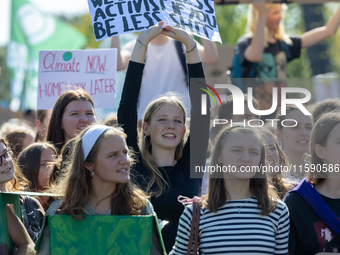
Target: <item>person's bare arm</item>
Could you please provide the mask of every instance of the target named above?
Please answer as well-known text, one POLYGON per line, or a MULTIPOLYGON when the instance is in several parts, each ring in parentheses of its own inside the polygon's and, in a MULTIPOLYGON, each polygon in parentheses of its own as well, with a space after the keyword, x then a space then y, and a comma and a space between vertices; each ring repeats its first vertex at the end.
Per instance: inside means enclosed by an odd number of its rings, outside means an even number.
POLYGON ((113 36, 111 40, 111 48, 117 48, 117 71, 125 70, 127 68, 129 60, 130 60, 131 56, 128 51, 122 51, 120 48, 119 36, 113 36))
POLYGON ((27 255, 35 254, 34 245, 33 241, 32 241, 27 232, 23 224, 19 219, 14 213, 11 208, 7 205, 6 207, 7 215, 8 227, 8 231, 12 241, 17 248, 18 249, 16 253, 16 255, 27 255))
POLYGON ((216 44, 206 39, 201 38, 201 41, 202 45, 198 43, 197 45, 200 56, 201 59, 203 63, 208 64, 215 64, 218 60, 218 53, 217 49, 216 44))
POLYGON ((340 23, 340 5, 339 5, 336 11, 328 21, 326 25, 309 31, 305 33, 301 36, 301 47, 303 48, 307 48, 312 46, 326 39, 335 35, 339 27, 340 23))
POLYGON ((253 8, 257 9, 258 15, 258 19, 252 40, 250 44, 246 49, 244 55, 245 57, 248 61, 256 63, 261 62, 263 53, 264 43, 264 33, 266 24, 267 16, 267 10, 265 6, 264 1, 261 2, 263 3, 253 3, 253 8))

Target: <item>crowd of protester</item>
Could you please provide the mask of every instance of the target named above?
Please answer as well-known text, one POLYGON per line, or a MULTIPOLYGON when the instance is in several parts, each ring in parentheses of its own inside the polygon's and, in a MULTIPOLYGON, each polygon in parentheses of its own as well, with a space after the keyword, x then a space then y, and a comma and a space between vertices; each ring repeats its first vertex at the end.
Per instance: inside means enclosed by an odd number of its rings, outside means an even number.
MULTIPOLYGON (((3 124, 0 130, 0 191, 27 191, 53 193, 54 197, 42 196, 33 197, 21 195, 20 200, 23 222, 15 215, 11 206, 6 207, 9 235, 17 250, 17 254, 35 254, 34 246, 40 235, 40 241, 36 248, 38 254, 49 254, 50 236, 48 226, 43 227, 44 216, 53 214, 70 215, 75 220, 82 220, 88 215, 157 215, 163 222, 161 232, 166 252, 172 254, 272 254, 340 254, 340 99, 327 99, 317 103, 312 115, 306 115, 296 105, 287 106, 286 114, 282 116, 280 107, 276 112, 277 126, 257 127, 229 124, 243 122, 261 123, 263 117, 252 113, 248 107, 250 103, 257 109, 268 109, 271 105, 271 99, 262 95, 267 91, 265 82, 257 86, 253 99, 244 93, 244 115, 233 115, 233 95, 229 95, 216 110, 201 115, 201 96, 206 93, 196 87, 206 82, 201 59, 212 63, 217 56, 208 59, 205 51, 215 52, 215 47, 204 41, 205 50, 185 31, 160 22, 140 33, 128 57, 119 56, 121 69, 128 67, 118 112, 101 121, 96 120, 94 102, 87 92, 80 89, 67 91, 58 98, 52 110, 28 111, 26 121, 13 121, 3 124), (150 44, 156 44, 163 40, 180 41, 186 57, 186 70, 180 68, 174 72, 186 72, 189 91, 188 98, 181 96, 182 87, 176 92, 176 84, 172 84, 174 91, 149 99, 145 107, 145 74, 150 80, 150 69, 144 70, 144 61, 158 52, 147 51, 150 44), (198 203, 200 217, 195 232, 198 237, 197 252, 192 242, 193 201, 198 203), (204 169, 231 167, 237 171, 204 171, 193 179, 194 165, 204 169), (229 119, 227 124, 213 126, 211 119, 229 119), (191 105, 189 116, 187 105, 189 101, 191 105), (257 169, 257 171, 245 171, 241 169, 257 169), (315 171, 320 167, 326 171, 315 171), (186 198, 179 201, 179 195, 186 198)), ((256 62, 260 78, 278 78, 276 86, 282 88, 286 72, 286 62, 299 57, 301 48, 309 47, 335 34, 340 24, 340 6, 326 25, 295 38, 285 35, 281 21, 283 4, 252 4, 252 17, 249 21, 251 35, 240 38, 238 47, 245 78, 256 62), (268 76, 262 72, 263 67, 271 63, 281 68, 268 76), (280 41, 284 41, 288 49, 281 49, 280 41), (280 65, 281 53, 288 54, 280 65)), ((162 248, 153 242, 152 254, 162 254, 162 248)), ((152 86, 156 86, 159 79, 158 73, 152 75, 155 80, 152 86)))

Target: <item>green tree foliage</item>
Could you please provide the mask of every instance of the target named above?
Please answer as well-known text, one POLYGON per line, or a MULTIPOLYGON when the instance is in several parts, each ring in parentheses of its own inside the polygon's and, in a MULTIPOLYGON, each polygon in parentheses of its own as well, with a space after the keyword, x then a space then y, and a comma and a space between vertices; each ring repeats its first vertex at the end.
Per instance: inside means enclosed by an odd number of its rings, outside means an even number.
POLYGON ((69 23, 76 27, 81 33, 85 35, 88 40, 87 48, 91 48, 95 49, 99 48, 100 41, 96 41, 95 38, 93 31, 92 23, 90 14, 89 13, 82 16, 71 19, 65 20, 69 23))
POLYGON ((6 56, 7 54, 6 47, 0 47, 0 68, 2 69, 1 73, 0 82, 0 101, 4 100, 8 102, 10 102, 10 72, 8 68, 7 69, 6 56))
POLYGON ((219 30, 223 44, 226 45, 226 44, 233 45, 236 43, 237 39, 241 37, 246 32, 247 14, 247 5, 215 5, 215 11, 218 24, 219 30))

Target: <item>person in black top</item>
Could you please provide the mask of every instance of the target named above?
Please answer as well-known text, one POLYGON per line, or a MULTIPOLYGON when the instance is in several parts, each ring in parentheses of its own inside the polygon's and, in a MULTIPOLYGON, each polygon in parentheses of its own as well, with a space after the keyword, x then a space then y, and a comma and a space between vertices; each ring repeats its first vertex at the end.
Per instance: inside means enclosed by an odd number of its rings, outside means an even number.
MULTIPOLYGON (((248 28, 249 34, 242 37, 238 40, 235 50, 235 56, 238 55, 241 66, 241 78, 254 78, 252 79, 243 79, 243 84, 247 87, 254 87, 253 95, 259 102, 261 110, 266 110, 271 108, 272 104, 272 87, 278 87, 278 105, 280 105, 281 93, 280 87, 287 87, 287 73, 286 68, 288 62, 300 57, 301 49, 310 47, 336 34, 340 24, 340 5, 325 25, 307 32, 297 37, 293 37, 286 34, 282 23, 284 4, 267 3, 263 0, 251 5, 251 14, 248 20, 248 28)), ((267 118, 275 117, 275 113, 273 115, 267 118)))
MULTIPOLYGON (((311 155, 309 167, 307 187, 312 187, 308 192, 302 193, 297 190, 297 192, 291 192, 283 199, 289 208, 291 228, 290 226, 289 251, 292 255, 298 254, 313 255, 322 252, 340 252, 340 221, 340 178, 339 180, 340 154, 340 115, 337 113, 325 113, 315 124, 312 131, 310 145, 310 153, 311 155)), ((301 181, 306 183, 306 180, 301 181)))
POLYGON ((130 60, 125 81, 118 113, 118 122, 122 125, 127 136, 127 144, 132 147, 138 152, 138 161, 135 167, 135 182, 152 195, 151 202, 159 218, 170 222, 162 230, 163 238, 167 252, 171 250, 175 240, 179 218, 185 208, 176 200, 179 195, 190 197, 200 194, 201 178, 190 178, 191 169, 197 166, 204 166, 206 157, 209 134, 209 125, 210 115, 209 110, 206 115, 201 115, 200 108, 202 90, 195 88, 205 86, 195 82, 205 83, 203 67, 197 49, 195 41, 187 32, 167 25, 163 28, 164 22, 160 22, 155 26, 151 27, 147 30, 140 32, 130 60), (163 34, 180 41, 187 47, 187 59, 190 82, 191 116, 191 131, 186 143, 184 137, 186 130, 186 113, 184 108, 177 97, 167 95, 154 100, 150 103, 145 111, 137 143, 137 105, 143 72, 145 55, 148 43, 159 34, 163 34), (189 150, 191 145, 195 152, 189 150))
POLYGON ((338 243, 339 245, 340 240, 339 236, 334 233, 331 229, 326 226, 324 226, 321 230, 321 236, 324 237, 325 240, 323 252, 329 252, 333 253, 334 252, 338 252, 339 250, 338 243))

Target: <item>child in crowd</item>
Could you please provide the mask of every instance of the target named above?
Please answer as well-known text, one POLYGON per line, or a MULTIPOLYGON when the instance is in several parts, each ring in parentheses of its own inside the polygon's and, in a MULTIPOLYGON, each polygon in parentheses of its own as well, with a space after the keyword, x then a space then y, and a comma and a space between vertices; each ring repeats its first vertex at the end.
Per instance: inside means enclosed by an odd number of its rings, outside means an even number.
POLYGON ((248 30, 249 34, 242 37, 238 40, 235 52, 241 66, 241 77, 235 78, 254 78, 252 79, 243 79, 243 89, 250 87, 254 87, 254 97, 259 100, 260 109, 266 110, 271 108, 272 104, 272 87, 278 87, 278 105, 280 105, 281 93, 281 87, 287 86, 287 74, 286 67, 288 62, 300 57, 301 49, 310 47, 336 34, 340 24, 340 5, 324 27, 316 28, 303 34, 299 37, 293 37, 286 34, 282 23, 284 4, 279 4, 267 3, 263 0, 250 6, 250 16, 248 20, 248 30))
POLYGON ((6 140, 13 153, 13 158, 16 160, 21 151, 34 142, 34 131, 25 124, 23 125, 7 123, 4 126, 4 132, 1 134, 6 140))
MULTIPOLYGON (((143 191, 130 183, 130 167, 133 157, 127 146, 125 141, 126 135, 121 129, 97 124, 89 127, 82 131, 76 139, 71 161, 65 176, 59 181, 54 190, 64 198, 56 201, 49 207, 48 214, 54 213, 67 215, 71 215, 73 219, 78 220, 84 219, 85 215, 149 215, 154 213, 151 205, 143 191)), ((45 228, 39 249, 39 254, 49 254, 49 233, 47 228, 45 228)))
MULTIPOLYGON (((7 212, 8 228, 9 234, 13 242, 18 248, 18 254, 34 254, 34 245, 33 241, 36 242, 39 234, 42 221, 45 213, 37 200, 29 197, 25 197, 21 196, 20 198, 23 221, 24 224, 18 219, 9 206, 7 206, 7 212), (32 206, 27 207, 27 203, 32 206)), ((22 190, 28 183, 24 176, 21 173, 12 158, 13 154, 4 138, 0 137, 0 192, 13 191, 17 191, 22 190)), ((0 252, 2 253, 2 249, 0 246, 0 252)), ((3 254, 6 254, 5 250, 3 254)))
POLYGON ((137 184, 144 190, 152 193, 151 202, 157 214, 160 219, 170 221, 162 230, 163 239, 168 253, 171 249, 175 240, 179 218, 184 208, 177 201, 178 195, 194 196, 200 194, 201 178, 190 178, 190 165, 204 166, 207 152, 209 132, 209 110, 207 115, 201 115, 201 96, 204 92, 194 86, 201 87, 205 83, 203 69, 195 41, 187 32, 167 25, 163 28, 164 22, 160 22, 155 26, 151 27, 147 30, 140 32, 131 58, 127 72, 118 113, 118 121, 123 127, 127 135, 127 144, 139 153, 139 159, 135 167, 137 184), (142 126, 137 145, 137 107, 143 72, 145 56, 148 43, 160 33, 180 41, 186 46, 188 70, 190 79, 191 109, 191 124, 194 128, 185 143, 184 137, 186 130, 186 110, 176 96, 163 96, 154 100, 147 106, 142 122, 142 126), (195 149, 195 153, 190 156, 190 146, 195 149), (199 78, 199 84, 194 83, 194 78, 199 78))
POLYGON ((69 90, 61 95, 55 103, 53 109, 50 121, 48 127, 46 141, 50 142, 57 148, 59 153, 66 142, 73 138, 89 125, 96 121, 94 110, 94 104, 92 99, 89 94, 85 91, 81 89, 75 90, 69 90))
POLYGON ((287 180, 282 178, 285 172, 289 170, 289 164, 288 160, 286 156, 279 145, 277 137, 267 128, 262 127, 257 130, 260 132, 266 148, 266 161, 268 169, 267 173, 267 177, 269 178, 271 184, 275 187, 278 196, 281 200, 289 190, 293 188, 293 186, 299 183, 293 183, 287 182, 287 180))
POLYGON ((305 166, 306 153, 308 153, 310 136, 313 124, 312 119, 310 115, 306 115, 298 108, 294 105, 286 106, 286 115, 281 115, 281 108, 279 108, 278 114, 276 119, 278 119, 277 123, 277 127, 276 134, 280 142, 281 147, 288 159, 290 166, 290 171, 285 173, 284 177, 289 179, 291 181, 299 183, 306 175, 305 166))
MULTIPOLYGON (((49 188, 51 184, 50 181, 52 172, 52 168, 47 165, 55 160, 58 154, 56 148, 51 144, 47 142, 43 142, 41 143, 35 143, 26 148, 20 153, 18 158, 17 163, 21 171, 25 177, 29 180, 30 184, 28 189, 29 191, 40 192, 45 190, 49 188)), ((45 212, 48 208, 50 203, 50 197, 39 197, 39 201, 45 210, 45 212)))
POLYGON ((37 119, 35 123, 35 124, 37 128, 37 133, 35 138, 35 142, 41 141, 45 141, 48 125, 49 124, 52 112, 52 110, 37 110, 37 119))
MULTIPOLYGON (((288 210, 285 204, 276 198, 275 191, 270 188, 266 175, 261 171, 245 171, 246 168, 251 169, 265 165, 265 147, 261 140, 260 134, 255 129, 248 127, 237 126, 224 128, 217 136, 210 166, 213 166, 232 170, 216 171, 210 175, 208 193, 201 201, 200 216, 198 234, 198 250, 200 254, 266 254, 288 254, 289 218, 288 210)), ((192 205, 188 205, 181 216, 175 244, 170 254, 187 254, 187 248, 193 246, 189 241, 192 217, 192 205)))
POLYGON ((304 179, 300 184, 286 196, 284 200, 289 208, 291 222, 291 226, 289 242, 289 251, 291 255, 300 254, 312 255, 324 252, 328 252, 332 254, 340 254, 340 180, 339 176, 340 156, 340 115, 337 113, 325 113, 315 124, 312 131, 310 145, 310 151, 311 155, 309 164, 308 179, 304 179))

